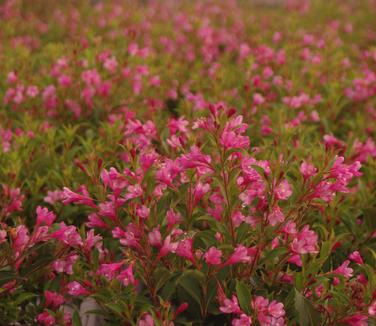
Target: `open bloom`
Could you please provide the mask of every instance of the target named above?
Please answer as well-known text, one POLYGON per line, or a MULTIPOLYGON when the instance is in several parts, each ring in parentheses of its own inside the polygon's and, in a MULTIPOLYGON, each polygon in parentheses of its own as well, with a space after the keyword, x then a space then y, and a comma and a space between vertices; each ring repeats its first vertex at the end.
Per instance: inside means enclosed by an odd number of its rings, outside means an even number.
POLYGON ((350 263, 350 261, 349 260, 345 260, 338 268, 334 270, 334 273, 342 275, 346 278, 349 278, 353 276, 353 269, 348 267, 348 266, 350 263))
POLYGON ((234 318, 232 321, 232 326, 248 326, 252 325, 252 319, 251 317, 246 315, 247 314, 242 314, 238 317, 240 318, 234 318))
POLYGON ((77 296, 86 295, 90 294, 90 292, 82 286, 79 282, 75 281, 71 282, 67 285, 68 293, 73 296, 77 296))
POLYGON ((214 247, 210 247, 209 249, 204 255, 205 260, 208 265, 218 265, 222 262, 221 261, 222 252, 214 247))
POLYGON ((251 261, 251 257, 248 254, 248 248, 247 248, 242 245, 238 245, 235 249, 233 253, 230 257, 226 262, 225 265, 230 265, 235 264, 240 262, 244 263, 249 262, 251 261))
POLYGON ((226 313, 233 313, 237 314, 241 312, 238 302, 238 300, 236 296, 234 294, 231 299, 226 298, 223 302, 219 309, 223 312, 226 313))

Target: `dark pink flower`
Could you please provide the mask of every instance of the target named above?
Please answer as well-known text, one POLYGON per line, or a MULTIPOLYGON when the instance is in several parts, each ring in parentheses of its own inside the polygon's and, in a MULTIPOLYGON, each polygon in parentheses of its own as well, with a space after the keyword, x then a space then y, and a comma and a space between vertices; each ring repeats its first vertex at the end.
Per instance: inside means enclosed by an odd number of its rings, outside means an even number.
POLYGON ((51 226, 55 219, 56 219, 56 215, 52 212, 47 209, 48 208, 43 208, 40 206, 38 206, 36 210, 37 214, 37 216, 36 225, 38 226, 43 224, 47 226, 51 226))
POLYGON ((349 256, 349 259, 355 262, 360 265, 364 264, 363 260, 359 252, 360 251, 356 251, 352 252, 349 256))
POLYGON ((64 297, 60 294, 56 292, 50 291, 45 291, 44 294, 46 301, 46 305, 47 307, 50 306, 54 309, 55 309, 62 305, 65 301, 64 297))
POLYGON ((56 325, 56 321, 54 316, 50 315, 49 312, 45 311, 41 313, 37 316, 37 322, 44 326, 54 326, 56 325))

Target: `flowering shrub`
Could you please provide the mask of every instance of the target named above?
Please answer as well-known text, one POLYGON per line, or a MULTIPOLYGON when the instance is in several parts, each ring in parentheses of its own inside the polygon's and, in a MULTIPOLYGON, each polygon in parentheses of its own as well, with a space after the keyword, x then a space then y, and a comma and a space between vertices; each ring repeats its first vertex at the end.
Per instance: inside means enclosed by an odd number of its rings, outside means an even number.
POLYGON ((375 324, 376 310, 375 243, 376 185, 376 57, 374 21, 376 1, 288 1, 272 7, 265 4, 230 1, 149 1, 59 2, 5 0, 0 6, 1 29, 0 40, 1 95, 0 124, 0 325, 81 325, 80 306, 85 299, 93 299, 99 307, 90 313, 101 315, 106 325, 235 325, 342 325, 359 326, 375 324))

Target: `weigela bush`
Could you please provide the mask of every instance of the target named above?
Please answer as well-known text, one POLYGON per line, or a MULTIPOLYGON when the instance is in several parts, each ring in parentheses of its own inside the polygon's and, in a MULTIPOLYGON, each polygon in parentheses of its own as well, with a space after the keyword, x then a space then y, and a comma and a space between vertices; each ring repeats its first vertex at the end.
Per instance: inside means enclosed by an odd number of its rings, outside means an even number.
POLYGON ((375 0, 353 1, 290 0, 282 2, 200 1, 28 1, 7 0, 0 4, 0 92, 2 100, 0 115, 0 325, 81 325, 80 305, 90 299, 103 325, 242 325, 344 325, 357 326, 374 325, 376 314, 376 220, 376 142, 376 55, 374 23, 376 8, 375 0))

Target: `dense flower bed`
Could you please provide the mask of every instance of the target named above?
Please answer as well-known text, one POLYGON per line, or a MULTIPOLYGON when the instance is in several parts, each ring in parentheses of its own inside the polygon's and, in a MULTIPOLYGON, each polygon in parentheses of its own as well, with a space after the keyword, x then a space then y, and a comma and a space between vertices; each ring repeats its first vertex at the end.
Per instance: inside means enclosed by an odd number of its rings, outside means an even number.
POLYGON ((376 315, 376 144, 376 4, 375 0, 285 1, 270 7, 267 1, 115 1, 34 1, 6 0, 0 4, 0 298, 0 325, 80 325, 79 306, 87 297, 95 300, 105 325, 230 325, 237 326, 260 325, 373 325, 376 315))

